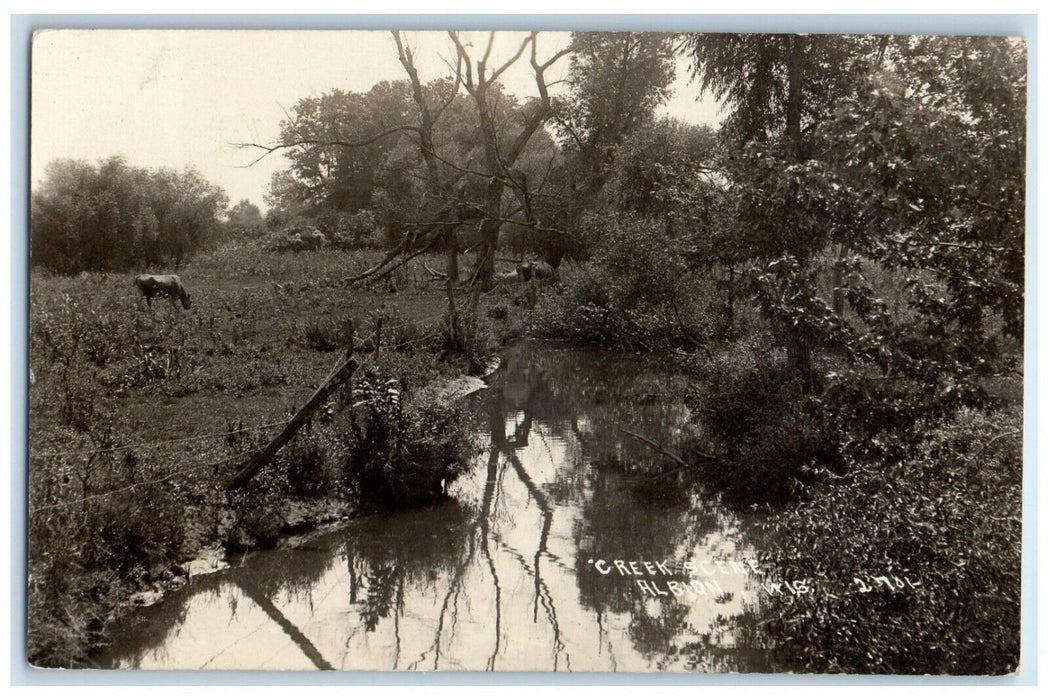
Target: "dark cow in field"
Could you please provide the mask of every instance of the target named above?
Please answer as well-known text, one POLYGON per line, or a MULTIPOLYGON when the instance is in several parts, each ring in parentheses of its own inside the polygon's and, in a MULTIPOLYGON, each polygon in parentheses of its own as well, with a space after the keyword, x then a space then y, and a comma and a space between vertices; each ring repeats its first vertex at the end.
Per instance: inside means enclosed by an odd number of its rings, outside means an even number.
POLYGON ((180 300, 184 309, 190 309, 191 303, 191 298, 183 285, 179 276, 170 274, 160 275, 143 274, 135 277, 135 284, 144 297, 150 309, 152 298, 159 296, 164 296, 170 299, 173 307, 177 309, 176 301, 180 300))
POLYGON ((529 281, 533 279, 537 281, 544 280, 556 280, 557 276, 556 270, 548 263, 541 260, 522 263, 516 266, 515 270, 518 277, 524 281, 529 281))

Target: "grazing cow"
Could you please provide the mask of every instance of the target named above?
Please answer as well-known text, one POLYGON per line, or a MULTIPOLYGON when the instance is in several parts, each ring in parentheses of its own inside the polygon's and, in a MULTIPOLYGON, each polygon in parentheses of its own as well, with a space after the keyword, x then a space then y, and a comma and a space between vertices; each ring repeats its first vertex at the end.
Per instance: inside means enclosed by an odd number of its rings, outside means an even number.
POLYGON ((519 278, 525 281, 529 281, 533 279, 537 281, 542 280, 556 280, 556 270, 550 265, 544 261, 538 260, 538 261, 522 263, 516 266, 516 272, 519 278))
POLYGON ((151 311, 151 301, 153 297, 164 296, 170 299, 173 307, 177 309, 176 300, 180 300, 184 309, 190 309, 191 303, 191 298, 182 283, 178 275, 155 275, 143 274, 135 277, 135 284, 146 300, 151 311))

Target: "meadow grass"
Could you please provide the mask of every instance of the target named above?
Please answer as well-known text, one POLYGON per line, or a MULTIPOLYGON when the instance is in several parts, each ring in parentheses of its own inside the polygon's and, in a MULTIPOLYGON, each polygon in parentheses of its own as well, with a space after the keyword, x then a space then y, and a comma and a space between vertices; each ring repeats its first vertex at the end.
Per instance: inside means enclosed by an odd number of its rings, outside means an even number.
POLYGON ((179 577, 179 563, 205 544, 261 546, 272 542, 279 529, 281 505, 292 498, 351 497, 343 471, 351 439, 334 400, 245 492, 230 498, 222 486, 231 469, 271 437, 341 360, 354 322, 353 345, 374 369, 416 388, 464 372, 469 361, 443 351, 445 292, 417 262, 393 273, 389 284, 351 285, 345 281, 380 260, 377 251, 274 253, 252 242, 235 242, 199 257, 178 272, 193 298, 190 311, 159 299, 147 310, 129 274, 51 275, 36 269, 31 279, 29 461, 29 659, 45 666, 78 666, 104 638, 107 626, 126 609, 129 594, 179 577), (383 317, 383 353, 374 357, 376 318, 383 317))

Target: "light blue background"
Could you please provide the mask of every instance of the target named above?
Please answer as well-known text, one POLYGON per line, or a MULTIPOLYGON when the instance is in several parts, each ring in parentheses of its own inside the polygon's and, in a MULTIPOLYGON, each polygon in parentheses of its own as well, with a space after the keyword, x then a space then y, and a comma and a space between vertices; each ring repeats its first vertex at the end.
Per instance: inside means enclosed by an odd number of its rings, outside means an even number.
POLYGON ((1033 310, 1038 308, 1040 297, 1036 276, 1039 248, 1036 238, 1036 143, 1037 28, 1035 15, 489 15, 33 15, 11 15, 12 116, 12 219, 11 223, 12 289, 12 443, 11 682, 15 685, 145 685, 168 684, 203 685, 482 685, 499 684, 542 685, 974 685, 1010 686, 1036 684, 1037 562, 1036 504, 1037 428, 1033 391, 1038 379, 1036 360, 1040 354, 1033 310), (989 34, 1023 36, 1029 51, 1026 275, 1027 279, 1024 474, 1022 654, 1019 675, 1002 678, 960 677, 667 674, 437 673, 356 672, 80 671, 34 669, 25 661, 26 505, 26 439, 28 406, 28 292, 29 127, 30 45, 33 31, 48 28, 280 29, 433 29, 598 30, 938 34, 989 34))

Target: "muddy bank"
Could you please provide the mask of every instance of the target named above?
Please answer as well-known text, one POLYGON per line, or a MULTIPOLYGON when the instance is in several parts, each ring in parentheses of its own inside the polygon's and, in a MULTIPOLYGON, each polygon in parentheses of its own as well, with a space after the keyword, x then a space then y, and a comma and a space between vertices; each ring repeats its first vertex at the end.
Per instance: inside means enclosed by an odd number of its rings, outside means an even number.
POLYGON ((186 585, 190 579, 224 570, 230 565, 230 560, 249 556, 252 552, 283 545, 304 532, 309 532, 323 526, 344 522, 376 511, 354 500, 326 497, 316 499, 294 500, 281 504, 278 511, 278 542, 274 545, 263 543, 242 529, 232 512, 223 513, 223 531, 219 541, 212 542, 198 550, 191 558, 166 567, 160 567, 138 580, 138 590, 129 596, 127 603, 133 607, 145 607, 159 602, 165 595, 186 585))
POLYGON ((491 356, 485 360, 483 368, 476 374, 466 374, 433 383, 419 391, 415 399, 416 403, 435 402, 452 402, 462 399, 488 387, 486 380, 502 366, 502 359, 498 356, 491 356))
MULTIPOLYGON (((318 529, 376 513, 377 509, 355 498, 336 498, 328 496, 314 499, 292 499, 279 504, 271 516, 278 520, 274 525, 277 535, 275 542, 262 541, 245 528, 241 519, 230 509, 220 515, 219 537, 196 552, 191 558, 166 567, 159 567, 138 579, 136 589, 126 601, 131 607, 147 607, 160 601, 170 592, 180 589, 192 578, 224 570, 229 567, 231 560, 244 558, 254 552, 292 544, 304 535, 308 536, 318 529)), ((485 379, 498 370, 502 363, 501 357, 493 356, 486 360, 479 375, 462 375, 433 383, 418 392, 415 402, 448 402, 460 400, 489 387, 485 379)))

